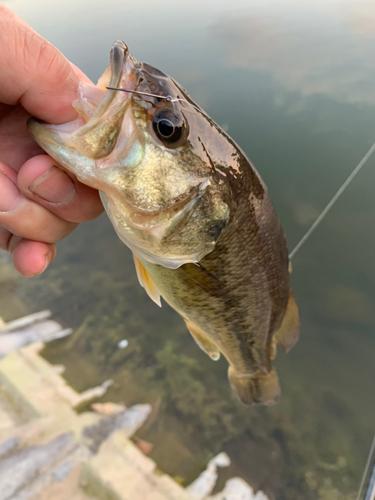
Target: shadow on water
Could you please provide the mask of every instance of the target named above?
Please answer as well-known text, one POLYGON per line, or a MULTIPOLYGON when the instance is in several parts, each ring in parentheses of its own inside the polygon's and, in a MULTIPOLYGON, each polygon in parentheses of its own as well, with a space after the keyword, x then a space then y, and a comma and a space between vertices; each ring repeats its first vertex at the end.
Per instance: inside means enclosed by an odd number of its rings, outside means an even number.
MULTIPOLYGON (((273 408, 244 409, 230 393, 224 360, 214 364, 195 346, 181 319, 165 303, 160 311, 138 284, 131 254, 116 237, 106 217, 84 225, 58 247, 58 256, 48 272, 29 281, 13 274, 6 257, 0 255, 0 313, 6 320, 49 307, 59 322, 76 330, 71 337, 50 343, 43 353, 49 361, 66 365, 65 378, 80 391, 112 378, 115 382, 102 400, 152 403, 153 413, 137 436, 155 444, 151 455, 162 469, 187 484, 204 468, 209 458, 223 450, 229 454, 233 464, 220 472, 219 485, 236 474, 265 491, 271 500, 354 500, 374 431, 375 323, 374 211, 375 159, 371 160, 293 263, 293 288, 300 307, 302 328, 300 341, 287 356, 279 352, 275 362, 283 390, 282 400, 273 408), (130 342, 124 350, 117 345, 124 338, 130 342)), ((219 124, 223 124, 258 167, 270 191, 292 248, 375 140, 374 48, 375 15, 368 2, 347 1, 340 10, 333 0, 298 7, 292 0, 244 3, 200 2, 199 16, 195 4, 188 9, 166 2, 155 15, 164 21, 162 34, 149 1, 135 8, 113 0, 88 11, 82 0, 50 6, 40 0, 32 3, 16 0, 8 4, 40 31, 95 80, 107 64, 109 47, 115 38, 125 38, 136 58, 146 60, 175 77, 219 124), (55 27, 64 24, 64 34, 55 27)))

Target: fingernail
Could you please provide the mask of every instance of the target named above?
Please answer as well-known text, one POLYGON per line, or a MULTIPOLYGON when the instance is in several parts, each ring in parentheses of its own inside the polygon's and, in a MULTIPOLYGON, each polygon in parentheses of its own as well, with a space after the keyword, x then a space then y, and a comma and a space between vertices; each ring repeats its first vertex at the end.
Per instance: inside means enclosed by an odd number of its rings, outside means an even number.
POLYGON ((0 172, 0 212, 11 212, 15 211, 18 207, 22 199, 22 196, 18 188, 4 173, 0 172))
POLYGON ((53 166, 46 172, 35 180, 29 187, 29 191, 50 203, 59 204, 65 204, 70 202, 76 194, 76 186, 72 180, 67 174, 57 167, 53 166))
POLYGON ((45 264, 43 268, 36 274, 38 275, 43 273, 47 268, 53 259, 54 255, 54 254, 50 249, 45 256, 45 264))

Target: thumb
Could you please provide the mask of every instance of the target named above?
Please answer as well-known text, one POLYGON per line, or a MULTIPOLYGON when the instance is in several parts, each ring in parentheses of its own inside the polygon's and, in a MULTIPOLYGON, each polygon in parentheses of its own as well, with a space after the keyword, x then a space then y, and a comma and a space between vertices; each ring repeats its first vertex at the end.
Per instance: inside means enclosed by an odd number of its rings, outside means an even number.
POLYGON ((20 104, 32 115, 44 121, 56 123, 72 120, 77 116, 71 105, 72 101, 77 98, 79 80, 69 62, 55 47, 38 34, 20 18, 7 8, 0 4, 0 102, 8 104, 20 104))

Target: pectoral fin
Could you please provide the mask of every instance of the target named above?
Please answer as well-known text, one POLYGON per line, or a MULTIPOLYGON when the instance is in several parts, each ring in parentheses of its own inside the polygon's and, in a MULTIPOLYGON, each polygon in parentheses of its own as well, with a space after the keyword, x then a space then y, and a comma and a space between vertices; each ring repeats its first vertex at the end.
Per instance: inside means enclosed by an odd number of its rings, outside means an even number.
POLYGON ((220 356, 220 351, 214 342, 209 339, 206 335, 193 325, 185 321, 187 327, 192 336, 198 345, 211 359, 215 361, 219 360, 220 356))
POLYGON ((295 301, 292 291, 290 291, 288 303, 282 323, 278 331, 274 335, 274 339, 284 352, 286 352, 290 350, 298 340, 300 323, 299 322, 299 316, 298 307, 295 301))
POLYGON ((148 273, 137 257, 133 254, 134 261, 138 279, 140 284, 145 290, 151 299, 161 308, 160 294, 156 286, 148 273))

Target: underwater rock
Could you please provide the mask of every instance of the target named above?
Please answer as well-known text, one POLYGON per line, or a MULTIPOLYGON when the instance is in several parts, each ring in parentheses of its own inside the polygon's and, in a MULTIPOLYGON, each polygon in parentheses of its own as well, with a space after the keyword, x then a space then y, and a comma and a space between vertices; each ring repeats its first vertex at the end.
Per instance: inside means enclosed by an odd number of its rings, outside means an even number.
POLYGON ((110 416, 104 418, 94 425, 85 428, 82 435, 87 441, 87 446, 92 453, 97 453, 102 443, 106 439, 114 432, 121 429, 125 432, 127 438, 131 437, 144 423, 151 412, 151 405, 147 404, 139 404, 133 406, 126 411, 110 416))

